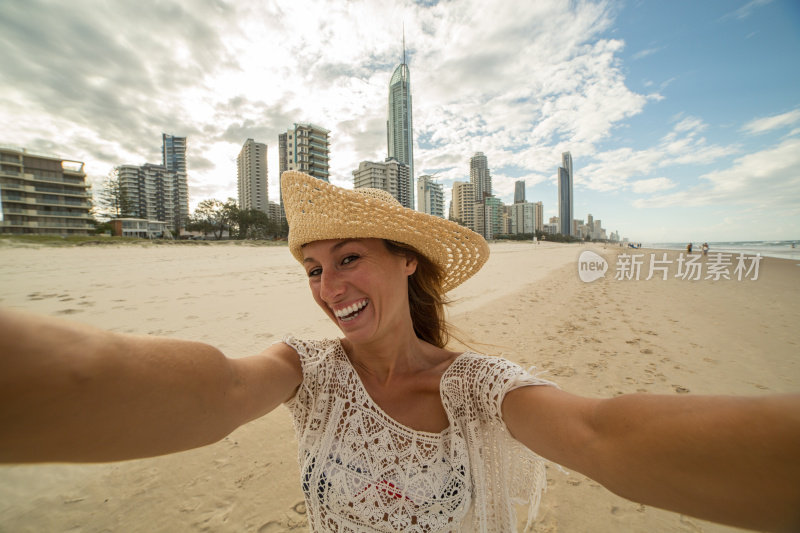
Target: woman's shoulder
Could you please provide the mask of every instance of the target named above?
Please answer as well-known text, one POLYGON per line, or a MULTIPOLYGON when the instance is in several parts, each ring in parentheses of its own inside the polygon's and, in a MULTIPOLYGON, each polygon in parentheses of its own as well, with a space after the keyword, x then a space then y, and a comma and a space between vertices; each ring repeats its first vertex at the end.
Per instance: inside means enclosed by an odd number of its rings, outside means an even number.
POLYGON ((284 344, 295 350, 301 357, 313 357, 323 353, 329 352, 341 344, 338 339, 300 339, 289 333, 277 342, 284 344))
POLYGON ((450 378, 468 387, 472 388, 474 392, 480 391, 494 395, 498 393, 503 395, 511 389, 526 385, 555 385, 551 382, 540 378, 533 367, 527 370, 517 363, 502 357, 483 354, 471 351, 466 351, 456 358, 448 372, 450 378))
POLYGON ((492 374, 512 372, 517 373, 525 371, 520 365, 502 357, 489 355, 469 350, 462 353, 453 361, 454 371, 471 371, 492 374))

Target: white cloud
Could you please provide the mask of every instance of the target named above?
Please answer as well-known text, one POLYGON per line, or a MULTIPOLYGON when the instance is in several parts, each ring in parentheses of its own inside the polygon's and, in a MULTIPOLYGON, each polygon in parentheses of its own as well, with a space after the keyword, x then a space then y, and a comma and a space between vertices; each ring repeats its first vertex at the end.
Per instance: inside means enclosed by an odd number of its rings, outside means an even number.
POLYGON ((765 217, 775 218, 776 214, 768 211, 775 209, 792 209, 796 211, 800 201, 800 139, 793 138, 785 140, 778 146, 738 157, 728 169, 715 171, 702 175, 695 186, 674 193, 635 200, 634 205, 641 208, 677 206, 741 205, 750 205, 763 209, 761 214, 765 217))
POLYGON ((98 180, 115 164, 158 161, 161 132, 189 136, 190 197, 194 205, 203 193, 224 197, 235 195, 235 157, 247 137, 269 144, 270 197, 277 197, 277 135, 295 122, 313 122, 331 130, 331 170, 335 183, 347 185, 360 160, 385 158, 385 122, 388 81, 401 56, 401 35, 395 20, 405 20, 413 92, 415 138, 427 140, 415 150, 416 173, 438 168, 450 180, 466 176, 469 158, 475 151, 485 151, 492 167, 512 166, 524 175, 539 175, 559 162, 562 142, 586 156, 624 119, 641 112, 648 98, 627 89, 618 56, 624 43, 601 36, 613 24, 610 7, 604 2, 565 3, 559 0, 524 3, 466 0, 427 6, 381 0, 354 3, 307 0, 292 2, 210 2, 188 11, 182 3, 151 0, 121 1, 99 6, 87 0, 74 0, 67 8, 32 0, 24 4, 4 3, 0 7, 0 54, 11 61, 0 73, 0 116, 9 138, 32 149, 52 144, 61 155, 84 159, 98 180), (52 128, 38 128, 34 124, 55 124, 52 128))
POLYGON ((639 150, 625 147, 598 153, 593 157, 594 161, 584 166, 576 176, 576 181, 583 183, 590 189, 600 191, 612 191, 625 188, 631 180, 641 180, 657 169, 662 170, 680 165, 701 164, 709 164, 736 153, 736 147, 711 144, 699 134, 706 129, 707 125, 697 117, 688 116, 677 120, 672 130, 665 134, 657 145, 639 150))
POLYGON ((649 194, 666 190, 675 187, 676 183, 671 179, 664 177, 653 178, 635 181, 630 185, 633 191, 638 194, 649 194))
POLYGON ((749 17, 755 9, 768 4, 773 0, 751 0, 750 2, 725 15, 723 18, 729 18, 733 17, 739 19, 744 19, 749 17))
POLYGON ((748 133, 755 134, 761 134, 773 130, 793 125, 800 122, 800 109, 796 109, 789 112, 753 120, 744 125, 742 130, 748 133))
POLYGON ((655 47, 644 49, 638 52, 633 55, 633 59, 641 59, 657 53, 663 49, 663 47, 655 47))

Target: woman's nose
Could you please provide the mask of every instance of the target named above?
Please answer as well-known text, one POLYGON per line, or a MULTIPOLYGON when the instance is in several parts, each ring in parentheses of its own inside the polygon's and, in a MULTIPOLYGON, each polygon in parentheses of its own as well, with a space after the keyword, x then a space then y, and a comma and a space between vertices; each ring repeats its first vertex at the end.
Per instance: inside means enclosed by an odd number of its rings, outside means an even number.
POLYGON ((325 301, 329 303, 334 302, 344 291, 344 283, 339 274, 334 270, 327 269, 322 272, 320 282, 320 297, 325 301))

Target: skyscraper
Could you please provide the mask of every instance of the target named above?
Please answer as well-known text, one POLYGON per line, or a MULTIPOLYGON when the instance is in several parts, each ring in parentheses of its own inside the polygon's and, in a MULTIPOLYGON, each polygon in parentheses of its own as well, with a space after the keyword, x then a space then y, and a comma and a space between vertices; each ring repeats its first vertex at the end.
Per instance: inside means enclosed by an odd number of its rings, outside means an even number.
POLYGON ((429 214, 444 218, 444 197, 442 185, 434 181, 432 176, 424 175, 419 178, 417 185, 417 197, 418 201, 417 210, 429 214))
POLYGON ((188 186, 186 152, 186 137, 179 137, 162 133, 162 163, 166 170, 175 173, 172 188, 174 212, 174 229, 178 234, 185 226, 189 216, 188 186))
POLYGON ((363 188, 367 187, 381 189, 391 194, 404 207, 412 208, 410 192, 408 188, 409 182, 408 177, 409 169, 407 165, 392 158, 387 158, 385 163, 364 161, 359 164, 359 168, 353 172, 355 188, 363 188))
POLYGON ((520 203, 525 203, 525 180, 519 180, 515 182, 515 187, 514 202, 515 204, 520 203))
POLYGON ((452 189, 452 197, 450 209, 450 219, 470 229, 474 230, 475 226, 474 213, 474 187, 471 183, 461 182, 454 182, 452 189))
POLYGON ((573 164, 572 157, 570 152, 563 152, 562 155, 562 167, 568 171, 571 182, 573 178, 573 164))
POLYGON ((572 158, 570 152, 564 152, 562 155, 562 166, 558 168, 558 188, 559 210, 559 232, 563 235, 573 235, 572 223, 574 214, 573 207, 573 167, 572 158))
POLYGON ((403 61, 395 70, 390 80, 389 87, 387 122, 387 150, 388 156, 409 166, 409 183, 408 187, 411 192, 411 209, 414 205, 414 178, 413 145, 412 103, 410 74, 406 59, 405 43, 403 38, 403 61))
POLYGON ((506 207, 510 220, 510 224, 509 233, 514 234, 533 233, 534 229, 534 204, 525 202, 518 202, 506 207))
POLYGON ((269 214, 268 189, 267 144, 255 142, 252 138, 248 138, 244 144, 237 158, 237 182, 239 207, 244 210, 253 209, 269 214))
POLYGON ((329 178, 329 130, 310 123, 295 123, 293 127, 288 128, 287 133, 279 135, 279 161, 281 166, 280 171, 293 170, 300 171, 327 182, 329 178))
POLYGON ((162 165, 146 164, 140 166, 132 165, 123 165, 115 167, 114 172, 119 180, 120 192, 125 199, 127 215, 137 218, 153 221, 160 221, 166 223, 166 227, 172 232, 178 232, 180 227, 176 225, 179 218, 180 207, 175 202, 175 185, 178 180, 178 173, 167 169, 162 165))
MULTIPOLYGON (((293 127, 289 128, 286 133, 279 134, 279 191, 280 189, 280 174, 288 170, 295 170, 300 171, 327 182, 329 181, 329 143, 328 136, 330 131, 317 125, 306 123, 295 123, 293 127)), ((281 191, 280 201, 281 219, 285 218, 282 195, 281 191)))
POLYGON ((544 227, 543 222, 543 204, 541 201, 534 203, 534 231, 543 231, 544 227))
POLYGON ((484 197, 492 195, 492 188, 491 175, 488 166, 488 161, 483 152, 476 152, 474 156, 470 159, 470 181, 473 185, 475 190, 475 202, 482 200, 484 197))

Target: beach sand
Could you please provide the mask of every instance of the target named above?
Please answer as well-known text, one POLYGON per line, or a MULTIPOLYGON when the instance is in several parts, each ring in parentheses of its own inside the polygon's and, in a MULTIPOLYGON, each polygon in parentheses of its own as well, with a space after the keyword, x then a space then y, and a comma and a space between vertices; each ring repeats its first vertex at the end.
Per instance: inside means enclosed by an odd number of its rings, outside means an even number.
MULTIPOLYGON (((615 247, 521 243, 492 244, 492 256, 484 269, 452 294, 451 321, 475 341, 486 344, 475 347, 532 367, 570 392, 601 398, 636 391, 667 394, 756 394, 800 391, 800 364, 797 360, 800 316, 800 267, 792 260, 763 259, 757 280, 688 281, 674 278, 674 265, 669 279, 633 280, 614 280, 619 254, 631 252, 615 247), (605 277, 592 283, 582 283, 577 274, 578 255, 589 248, 604 256, 610 265, 605 277)), ((0 305, 79 321, 115 331, 179 337, 212 343, 233 358, 256 353, 289 332, 299 337, 325 338, 338 332, 311 300, 303 271, 284 247, 221 245, 205 246, 0 247, 0 305)), ((170 531, 271 532, 306 529, 296 458, 296 445, 289 412, 283 407, 241 428, 214 445, 174 455, 112 464, 11 466, 0 467, 0 532, 81 531, 170 531)), ((582 475, 549 467, 548 487, 533 531, 594 532, 729 532, 738 530, 635 504, 618 497, 582 475)), ((653 251, 637 250, 647 259, 653 251)))

